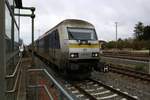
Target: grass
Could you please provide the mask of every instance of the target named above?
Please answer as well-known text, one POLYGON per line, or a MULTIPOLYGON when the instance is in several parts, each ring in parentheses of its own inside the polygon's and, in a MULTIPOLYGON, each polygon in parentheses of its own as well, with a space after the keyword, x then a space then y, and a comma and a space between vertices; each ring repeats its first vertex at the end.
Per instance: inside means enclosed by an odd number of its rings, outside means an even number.
POLYGON ((141 64, 135 66, 135 70, 140 71, 145 71, 145 65, 141 64))

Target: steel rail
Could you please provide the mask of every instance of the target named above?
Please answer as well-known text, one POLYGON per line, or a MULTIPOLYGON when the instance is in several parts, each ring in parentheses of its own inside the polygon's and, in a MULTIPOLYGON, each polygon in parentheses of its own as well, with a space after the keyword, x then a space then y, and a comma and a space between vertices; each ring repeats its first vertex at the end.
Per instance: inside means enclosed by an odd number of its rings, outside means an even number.
POLYGON ((115 72, 120 74, 127 75, 127 76, 130 76, 135 78, 137 78, 142 80, 145 80, 145 81, 150 81, 150 78, 149 77, 150 75, 149 74, 144 74, 144 73, 136 72, 136 71, 130 71, 128 72, 128 70, 122 69, 121 68, 113 68, 113 67, 110 67, 110 71, 115 72), (139 74, 141 74, 139 75, 139 74), (124 70, 124 71, 123 70, 124 70), (140 75, 141 75, 141 76, 140 75), (143 76, 144 75, 144 76, 143 76), (147 78, 146 77, 147 77, 147 78))
POLYGON ((138 59, 134 57, 135 58, 131 58, 123 56, 118 56, 106 55, 101 55, 102 57, 113 58, 118 59, 122 59, 130 61, 140 62, 145 63, 149 62, 149 60, 147 59, 138 59))
POLYGON ((74 87, 78 89, 81 93, 85 94, 85 96, 89 98, 91 100, 97 100, 95 97, 88 93, 83 89, 81 88, 77 85, 73 84, 74 87))
POLYGON ((96 80, 92 79, 89 78, 88 80, 92 81, 98 84, 98 85, 102 86, 107 89, 115 93, 116 93, 121 96, 128 99, 129 100, 137 100, 139 99, 135 97, 125 93, 116 89, 104 84, 105 83, 100 82, 96 80))
POLYGON ((116 69, 123 70, 131 72, 138 74, 145 75, 149 77, 150 77, 150 74, 145 73, 143 72, 137 71, 130 69, 123 68, 119 67, 110 66, 110 68, 116 69))
POLYGON ((45 72, 45 73, 53 82, 64 95, 70 100, 75 100, 66 92, 68 91, 64 90, 62 86, 52 77, 46 69, 28 69, 28 72, 43 71, 45 72))
POLYGON ((48 95, 50 99, 50 100, 54 100, 54 99, 48 89, 46 85, 30 85, 27 87, 32 88, 42 88, 40 87, 44 88, 44 89, 48 95))

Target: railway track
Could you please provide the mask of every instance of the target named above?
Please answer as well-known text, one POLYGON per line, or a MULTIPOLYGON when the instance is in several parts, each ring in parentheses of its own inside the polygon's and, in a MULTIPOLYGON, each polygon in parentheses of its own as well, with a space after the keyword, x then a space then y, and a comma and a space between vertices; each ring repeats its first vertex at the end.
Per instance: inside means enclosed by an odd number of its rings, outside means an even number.
POLYGON ((149 57, 139 57, 127 56, 113 55, 105 55, 105 54, 101 56, 105 57, 118 58, 122 59, 126 59, 140 61, 149 62, 150 57, 149 59, 149 57))
POLYGON ((91 79, 89 79, 85 81, 80 83, 70 83, 66 85, 67 89, 73 93, 78 99, 79 97, 79 100, 137 100, 139 99, 135 96, 132 96, 125 92, 120 91, 120 89, 116 89, 110 86, 104 84, 100 81, 95 80, 91 79))
POLYGON ((150 74, 148 74, 141 72, 129 69, 118 67, 111 66, 109 69, 110 71, 121 74, 125 75, 139 79, 150 82, 150 74))

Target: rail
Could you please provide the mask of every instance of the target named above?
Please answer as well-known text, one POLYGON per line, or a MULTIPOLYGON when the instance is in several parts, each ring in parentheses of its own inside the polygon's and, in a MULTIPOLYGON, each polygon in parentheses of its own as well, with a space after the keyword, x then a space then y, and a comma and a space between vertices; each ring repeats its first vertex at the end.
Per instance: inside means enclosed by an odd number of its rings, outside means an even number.
POLYGON ((29 72, 31 72, 35 71, 33 72, 38 71, 44 71, 46 74, 58 88, 69 100, 74 100, 68 93, 66 90, 64 90, 62 86, 52 77, 46 69, 28 69, 29 72))
POLYGON ((127 69, 124 68, 114 67, 111 66, 110 69, 110 71, 114 72, 125 75, 136 78, 146 81, 150 81, 150 74, 148 74, 141 72, 127 69))
POLYGON ((138 100, 138 98, 125 93, 121 91, 116 89, 104 84, 101 82, 91 79, 89 79, 89 80, 101 85, 102 86, 107 89, 110 90, 115 93, 119 94, 119 95, 124 97, 128 99, 129 100, 138 100))
POLYGON ((109 68, 112 68, 122 70, 134 73, 138 74, 145 75, 149 77, 150 77, 150 74, 144 73, 145 72, 136 71, 132 69, 123 68, 119 67, 112 66, 109 68))
POLYGON ((136 59, 127 58, 123 57, 119 57, 109 56, 100 56, 104 58, 117 59, 128 61, 133 61, 139 63, 144 63, 146 64, 150 61, 148 59, 144 60, 136 59))
POLYGON ((98 100, 90 94, 88 93, 83 89, 79 86, 74 84, 72 85, 76 87, 74 88, 76 88, 83 93, 91 100, 98 100))
POLYGON ((101 55, 101 56, 105 57, 109 58, 107 57, 111 58, 122 59, 132 61, 145 63, 149 62, 148 56, 147 58, 145 57, 146 58, 138 57, 130 57, 124 56, 120 56, 106 55, 101 55))

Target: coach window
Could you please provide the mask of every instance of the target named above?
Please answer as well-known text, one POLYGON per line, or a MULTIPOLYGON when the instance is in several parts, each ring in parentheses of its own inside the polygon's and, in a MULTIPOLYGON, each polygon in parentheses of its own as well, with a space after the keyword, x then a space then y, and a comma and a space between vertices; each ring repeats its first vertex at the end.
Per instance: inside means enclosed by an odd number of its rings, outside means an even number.
POLYGON ((48 51, 49 47, 49 41, 48 43, 49 40, 48 35, 44 37, 44 47, 45 51, 48 51))
POLYGON ((55 32, 55 44, 56 48, 60 48, 60 43, 58 30, 55 30, 54 34, 55 32))
POLYGON ((39 39, 39 48, 42 48, 42 39, 39 39))

